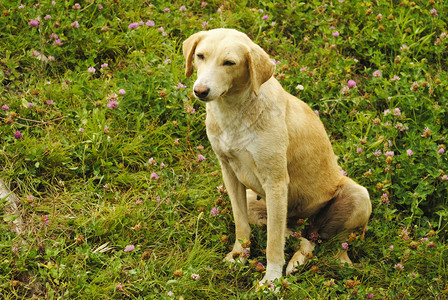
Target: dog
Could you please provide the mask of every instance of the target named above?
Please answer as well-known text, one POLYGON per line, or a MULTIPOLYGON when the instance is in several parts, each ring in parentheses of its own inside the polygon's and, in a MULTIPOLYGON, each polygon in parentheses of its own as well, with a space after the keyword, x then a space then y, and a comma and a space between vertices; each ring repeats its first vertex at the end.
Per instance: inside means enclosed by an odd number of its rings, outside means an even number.
MULTIPOLYGON (((196 68, 197 78, 193 87, 195 97, 206 104, 206 131, 212 147, 221 165, 223 179, 230 198, 235 225, 236 240, 231 252, 224 259, 233 263, 237 257, 242 263, 246 259, 239 255, 243 250, 247 250, 251 232, 250 223, 267 224, 266 272, 259 285, 269 284, 282 277, 285 262, 284 253, 285 240, 288 233, 287 218, 301 218, 311 220, 313 232, 326 239, 361 228, 365 230, 372 210, 368 190, 342 174, 323 124, 307 104, 285 91, 274 76, 275 66, 268 54, 245 34, 233 29, 214 29, 193 34, 183 42, 183 54, 186 60, 185 75, 190 78, 196 68)), ((315 243, 302 236, 299 249, 287 265, 286 274, 290 274, 306 261, 307 253, 313 251, 315 243)), ((351 263, 346 251, 340 251, 337 257, 343 262, 351 263)))

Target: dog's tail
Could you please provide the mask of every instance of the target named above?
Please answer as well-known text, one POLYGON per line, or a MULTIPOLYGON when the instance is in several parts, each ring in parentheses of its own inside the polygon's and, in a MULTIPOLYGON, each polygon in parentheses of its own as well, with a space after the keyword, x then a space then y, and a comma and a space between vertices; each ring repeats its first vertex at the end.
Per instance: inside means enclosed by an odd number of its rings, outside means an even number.
POLYGON ((267 225, 267 211, 265 199, 260 197, 252 190, 251 189, 247 189, 246 191, 247 203, 249 223, 251 224, 262 225, 267 225))

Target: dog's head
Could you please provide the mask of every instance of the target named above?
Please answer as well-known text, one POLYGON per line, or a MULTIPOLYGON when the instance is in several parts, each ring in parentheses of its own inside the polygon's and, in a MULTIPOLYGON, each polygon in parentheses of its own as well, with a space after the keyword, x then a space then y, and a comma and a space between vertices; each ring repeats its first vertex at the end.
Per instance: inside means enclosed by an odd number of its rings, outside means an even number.
POLYGON ((257 96, 261 85, 272 77, 275 69, 275 65, 270 59, 267 53, 260 47, 251 41, 244 33, 231 29, 216 29, 208 31, 204 31, 194 34, 184 41, 183 46, 183 53, 186 60, 186 76, 190 78, 195 68, 197 71, 197 79, 193 88, 195 96, 200 100, 207 102, 212 101, 222 96, 229 96, 237 94, 251 89, 257 96))

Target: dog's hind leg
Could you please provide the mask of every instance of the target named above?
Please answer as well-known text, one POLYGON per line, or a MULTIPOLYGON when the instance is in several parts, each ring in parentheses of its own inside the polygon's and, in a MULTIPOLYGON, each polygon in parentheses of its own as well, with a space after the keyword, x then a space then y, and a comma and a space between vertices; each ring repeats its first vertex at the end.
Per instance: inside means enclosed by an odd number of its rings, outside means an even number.
MULTIPOLYGON (((347 177, 343 177, 340 184, 339 189, 335 197, 313 218, 312 223, 314 229, 318 232, 320 237, 324 239, 328 239, 342 233, 348 233, 354 230, 359 229, 365 231, 372 209, 368 191, 363 187, 347 177)), ((342 262, 351 263, 346 251, 340 251, 335 257, 342 262)))
POLYGON ((286 269, 286 275, 289 275, 297 271, 297 267, 306 263, 306 262, 309 258, 309 256, 315 248, 315 244, 312 242, 302 237, 300 239, 300 247, 298 251, 296 251, 296 252, 289 262, 286 269))

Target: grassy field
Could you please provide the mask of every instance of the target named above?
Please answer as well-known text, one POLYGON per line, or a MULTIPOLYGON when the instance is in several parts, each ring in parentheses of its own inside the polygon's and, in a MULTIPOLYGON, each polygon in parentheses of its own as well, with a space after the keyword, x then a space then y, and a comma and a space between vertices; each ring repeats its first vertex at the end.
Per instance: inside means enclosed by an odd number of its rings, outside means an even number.
MULTIPOLYGON (((0 8, 0 177, 18 198, 19 210, 11 213, 11 197, 0 198, 0 299, 395 299, 448 299, 448 294, 448 111, 448 7, 443 0, 389 1, 324 0, 300 1, 150 1, 138 0, 43 1, 38 2, 1 0, 0 8), (226 265, 221 261, 235 240, 229 197, 223 188, 219 164, 208 143, 204 128, 205 109, 191 94, 194 77, 185 79, 181 42, 194 32, 219 27, 235 28, 246 33, 276 60, 276 76, 287 91, 302 99, 318 113, 326 128, 344 171, 369 190, 374 208, 364 242, 355 233, 346 239, 354 266, 341 266, 332 257, 342 246, 340 241, 327 241, 318 246, 309 262, 296 273, 277 283, 280 289, 278 294, 258 293, 253 283, 262 278, 265 264, 266 230, 254 225, 250 258, 248 265, 226 265)), ((293 255, 298 239, 289 237, 285 253, 287 260, 293 255)))

